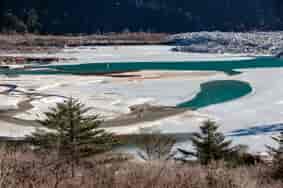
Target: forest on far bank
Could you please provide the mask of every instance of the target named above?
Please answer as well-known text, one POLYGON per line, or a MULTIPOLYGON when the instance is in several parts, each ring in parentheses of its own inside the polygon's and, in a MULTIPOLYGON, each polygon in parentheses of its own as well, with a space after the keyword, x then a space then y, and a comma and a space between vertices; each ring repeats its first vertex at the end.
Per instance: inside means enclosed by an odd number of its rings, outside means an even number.
POLYGON ((72 0, 62 0, 58 1, 52 0, 1 0, 0 5, 0 30, 3 32, 20 32, 61 34, 76 33, 92 34, 95 33, 120 32, 164 32, 168 33, 189 32, 205 30, 210 31, 214 30, 227 31, 275 30, 283 30, 283 1, 279 0, 239 0, 235 1, 229 0, 220 0, 216 1, 202 0, 195 1, 191 0, 106 0, 103 1, 93 0, 76 1, 72 0))

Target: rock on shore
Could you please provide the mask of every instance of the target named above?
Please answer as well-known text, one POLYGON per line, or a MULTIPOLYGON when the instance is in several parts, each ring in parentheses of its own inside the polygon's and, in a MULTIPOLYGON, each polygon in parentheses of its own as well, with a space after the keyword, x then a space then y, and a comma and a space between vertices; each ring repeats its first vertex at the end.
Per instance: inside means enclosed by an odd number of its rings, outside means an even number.
POLYGON ((275 55, 280 54, 283 50, 283 32, 253 32, 245 33, 223 32, 198 32, 194 33, 186 33, 173 35, 169 37, 169 41, 178 46, 172 50, 174 51, 187 52, 210 53, 242 53, 254 55, 275 55))

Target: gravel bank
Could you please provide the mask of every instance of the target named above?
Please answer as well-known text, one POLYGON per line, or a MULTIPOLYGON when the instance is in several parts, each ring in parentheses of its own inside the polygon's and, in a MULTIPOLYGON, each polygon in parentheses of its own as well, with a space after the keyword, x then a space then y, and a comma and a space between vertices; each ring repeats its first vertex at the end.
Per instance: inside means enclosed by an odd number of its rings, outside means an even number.
POLYGON ((168 38, 170 42, 177 45, 177 47, 172 49, 175 51, 187 52, 202 53, 217 53, 221 54, 226 53, 231 53, 255 55, 276 55, 283 51, 283 31, 279 32, 252 32, 246 33, 224 32, 206 32, 186 33, 173 35, 168 38))

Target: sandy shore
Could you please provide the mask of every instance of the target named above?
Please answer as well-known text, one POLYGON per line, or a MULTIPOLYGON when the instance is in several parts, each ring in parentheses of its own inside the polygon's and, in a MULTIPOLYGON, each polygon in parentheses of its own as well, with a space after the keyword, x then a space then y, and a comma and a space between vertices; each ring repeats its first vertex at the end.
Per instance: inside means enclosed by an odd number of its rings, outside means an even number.
POLYGON ((189 111, 189 109, 183 109, 174 107, 158 106, 152 106, 147 104, 143 104, 141 105, 131 106, 130 108, 132 109, 130 113, 122 115, 122 116, 112 119, 103 122, 102 126, 103 128, 110 127, 120 127, 121 125, 125 127, 128 126, 134 126, 135 128, 136 124, 138 124, 147 122, 151 122, 162 119, 166 118, 189 111))
POLYGON ((115 78, 120 78, 118 79, 114 79, 113 82, 120 82, 124 81, 141 82, 145 80, 171 79, 178 78, 182 78, 187 80, 198 79, 212 76, 221 75, 222 73, 214 71, 138 71, 134 72, 130 72, 120 73, 107 74, 103 76, 107 76, 115 78))

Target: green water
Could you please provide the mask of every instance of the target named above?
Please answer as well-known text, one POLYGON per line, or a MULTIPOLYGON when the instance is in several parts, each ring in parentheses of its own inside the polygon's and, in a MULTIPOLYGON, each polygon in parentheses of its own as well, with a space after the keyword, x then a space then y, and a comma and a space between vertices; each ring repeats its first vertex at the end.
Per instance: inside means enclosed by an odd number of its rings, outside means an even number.
POLYGON ((47 68, 53 68, 62 73, 85 74, 99 73, 116 72, 134 71, 143 70, 174 70, 207 71, 221 71, 225 72, 229 74, 233 74, 235 69, 243 69, 260 68, 264 68, 283 67, 283 61, 278 59, 272 58, 257 58, 259 59, 236 61, 223 61, 205 62, 207 61, 201 62, 138 62, 116 63, 97 63, 91 64, 71 65, 67 65, 47 66, 47 68))
POLYGON ((202 71, 221 71, 225 72, 229 74, 233 74, 240 73, 234 70, 243 69, 266 68, 270 68, 283 67, 283 60, 272 58, 258 58, 253 60, 231 61, 214 61, 188 62, 129 62, 125 63, 121 62, 109 63, 91 63, 87 64, 65 65, 58 65, 36 66, 32 68, 47 68, 51 70, 10 70, 0 71, 0 73, 5 74, 93 74, 98 73, 121 72, 133 71, 146 70, 179 70, 202 71))
MULTIPOLYGON (((109 63, 95 63, 71 65, 58 65, 36 66, 32 67, 35 69, 19 70, 4 70, 0 71, 0 74, 16 75, 19 74, 95 74, 99 73, 122 72, 145 70, 175 70, 206 71, 221 71, 231 75, 234 74, 240 74, 241 69, 271 68, 283 67, 283 60, 272 58, 258 58, 253 60, 231 61, 218 61, 210 62, 212 61, 190 62, 129 62, 125 63, 121 62, 109 63), (48 70, 34 70, 39 68, 45 68, 48 70)), ((194 99, 183 103, 177 106, 180 107, 189 107, 195 109, 201 108, 209 105, 221 103, 236 99, 246 95, 252 91, 252 88, 249 83, 232 80, 222 80, 218 81, 214 81, 205 83, 201 85, 201 90, 194 99)))
POLYGON ((201 84, 201 89, 199 93, 191 100, 178 105, 176 106, 181 107, 188 107, 193 109, 197 109, 211 105, 216 104, 222 103, 236 99, 244 96, 252 92, 252 88, 249 83, 240 81, 232 80, 215 80, 217 81, 212 81, 201 84))

